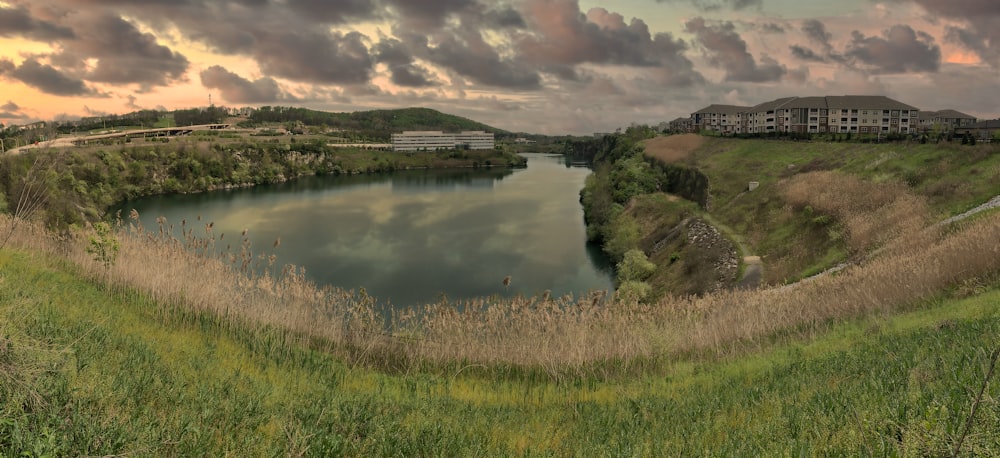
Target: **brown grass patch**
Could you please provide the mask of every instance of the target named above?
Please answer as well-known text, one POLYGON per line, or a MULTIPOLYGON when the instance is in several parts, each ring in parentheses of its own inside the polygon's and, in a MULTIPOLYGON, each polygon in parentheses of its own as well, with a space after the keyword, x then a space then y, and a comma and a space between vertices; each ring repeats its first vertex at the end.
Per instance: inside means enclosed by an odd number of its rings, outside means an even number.
POLYGON ((843 224, 849 249, 855 254, 882 246, 888 241, 915 234, 928 225, 930 213, 926 199, 913 195, 905 184, 895 182, 873 183, 845 173, 824 171, 796 175, 783 183, 781 190, 783 197, 794 209, 810 211, 831 216, 843 224))
POLYGON ((646 156, 655 158, 665 163, 676 163, 684 161, 690 157, 692 153, 701 147, 705 143, 705 138, 696 134, 679 134, 681 135, 660 136, 643 141, 641 144, 645 149, 646 156))

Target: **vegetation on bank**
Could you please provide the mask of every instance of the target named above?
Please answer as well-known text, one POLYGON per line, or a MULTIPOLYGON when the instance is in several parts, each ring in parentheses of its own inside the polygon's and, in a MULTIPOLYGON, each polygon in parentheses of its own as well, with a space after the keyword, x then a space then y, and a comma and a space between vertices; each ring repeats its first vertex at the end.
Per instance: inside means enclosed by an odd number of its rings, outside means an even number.
POLYGON ((250 141, 238 136, 233 138, 208 135, 179 138, 163 143, 159 139, 93 147, 30 151, 0 158, 0 212, 5 208, 4 202, 15 202, 23 186, 22 177, 35 175, 42 185, 46 203, 43 218, 49 227, 59 228, 108 218, 107 211, 117 203, 144 196, 174 193, 190 193, 281 182, 304 176, 392 172, 396 170, 422 168, 522 167, 526 160, 510 152, 465 150, 407 153, 349 148, 331 148, 323 139, 250 141))
POLYGON ((0 250, 0 378, 0 453, 5 455, 62 456, 138 454, 164 456, 225 455, 371 456, 376 455, 632 455, 655 456, 727 455, 942 455, 979 456, 991 454, 1000 430, 1000 383, 986 378, 1000 325, 996 277, 959 286, 948 293, 916 302, 912 312, 895 315, 876 313, 825 327, 823 332, 794 331, 740 356, 608 360, 595 367, 596 373, 550 378, 547 373, 462 362, 444 366, 378 371, 323 345, 290 339, 278 326, 238 327, 211 311, 191 309, 180 301, 160 301, 142 290, 101 280, 103 267, 78 264, 39 251, 0 250))
MULTIPOLYGON (((657 159, 643 158, 634 142, 605 152, 614 159, 581 197, 624 224, 601 227, 601 235, 619 241, 621 281, 633 283, 616 297, 516 297, 433 304, 383 319, 365 291, 346 291, 312 285, 294 266, 277 266, 271 250, 213 234, 212 223, 190 222, 177 240, 166 230, 139 227, 134 214, 117 224, 48 231, 31 216, 50 171, 25 160, 25 175, 9 174, 13 185, 0 231, 0 454, 25 455, 459 455, 906 455, 989 455, 1000 432, 1000 387, 994 378, 1000 297, 1000 211, 939 227, 936 216, 964 209, 960 199, 988 194, 996 182, 992 149, 975 160, 920 149, 898 157, 876 148, 834 167, 802 166, 828 150, 810 156, 761 141, 776 154, 743 155, 734 140, 711 140, 674 166, 690 167, 709 179, 709 206, 656 191, 671 185, 657 159), (692 256, 669 245, 682 221, 702 217, 720 220, 755 249, 766 247, 745 228, 771 223, 777 241, 807 226, 857 260, 838 273, 776 288, 656 297, 657 265, 681 266, 692 256), (954 178, 965 178, 952 199, 935 199, 927 190, 954 178), (758 176, 761 188, 749 193, 740 183, 758 176), (739 225, 739 211, 754 221, 739 225)), ((220 145, 239 144, 240 139, 214 139, 220 145)))
POLYGON ((596 172, 581 195, 590 234, 616 260, 630 249, 640 248, 658 268, 648 281, 656 298, 664 294, 699 294, 726 283, 718 270, 726 264, 712 259, 731 259, 728 250, 699 249, 684 239, 691 222, 701 220, 716 227, 746 255, 758 255, 764 260, 763 284, 791 283, 846 262, 857 262, 883 247, 886 238, 901 237, 1000 195, 1000 145, 963 145, 958 142, 889 144, 700 138, 684 135, 642 140, 644 130, 629 130, 624 134, 566 144, 569 153, 594 159, 596 172), (661 208, 668 216, 644 212, 639 220, 635 205, 662 191, 698 204, 701 209, 682 205, 661 208))

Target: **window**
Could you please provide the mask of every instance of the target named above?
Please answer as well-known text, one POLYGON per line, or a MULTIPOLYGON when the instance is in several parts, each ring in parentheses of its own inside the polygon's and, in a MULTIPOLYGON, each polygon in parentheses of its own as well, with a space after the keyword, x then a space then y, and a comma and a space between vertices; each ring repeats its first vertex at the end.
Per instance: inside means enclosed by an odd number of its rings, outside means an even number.
POLYGON ((844 117, 842 117, 841 120, 842 123, 846 123, 848 122, 848 118, 844 117))
POLYGON ((882 121, 883 124, 888 123, 889 123, 889 118, 883 118, 882 121))
POLYGON ((816 122, 818 121, 818 117, 810 117, 809 120, 811 122, 816 122))

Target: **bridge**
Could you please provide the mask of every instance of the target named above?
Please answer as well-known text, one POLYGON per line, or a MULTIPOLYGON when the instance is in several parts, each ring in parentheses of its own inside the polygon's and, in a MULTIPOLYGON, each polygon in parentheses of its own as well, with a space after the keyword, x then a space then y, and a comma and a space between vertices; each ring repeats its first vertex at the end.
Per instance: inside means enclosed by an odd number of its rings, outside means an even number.
POLYGON ((206 124, 202 125, 183 126, 125 131, 63 139, 60 140, 68 140, 74 145, 79 146, 86 145, 92 142, 99 142, 111 139, 124 138, 128 139, 137 138, 176 136, 187 135, 195 131, 218 130, 223 130, 232 126, 229 124, 206 124))
POLYGON ((202 131, 221 130, 230 128, 232 124, 204 124, 202 125, 183 126, 160 128, 146 129, 111 132, 94 135, 63 137, 7 150, 7 154, 16 154, 23 150, 45 148, 56 148, 74 146, 81 146, 116 139, 124 139, 158 137, 180 136, 189 134, 196 131, 202 131))

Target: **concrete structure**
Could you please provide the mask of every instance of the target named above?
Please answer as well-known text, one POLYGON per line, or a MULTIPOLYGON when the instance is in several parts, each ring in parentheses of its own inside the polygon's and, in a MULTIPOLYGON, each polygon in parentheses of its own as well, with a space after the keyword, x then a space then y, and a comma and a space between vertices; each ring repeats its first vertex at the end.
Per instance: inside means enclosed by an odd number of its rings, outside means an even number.
POLYGON ((785 97, 750 107, 742 107, 726 105, 712 105, 690 115, 695 130, 706 130, 724 133, 842 133, 883 135, 888 134, 907 134, 917 132, 919 115, 917 108, 883 96, 827 96, 823 97, 785 97))
POLYGON ((494 134, 483 131, 465 131, 458 133, 447 133, 440 131, 408 131, 392 135, 392 146, 394 151, 430 151, 446 149, 459 149, 486 150, 495 148, 495 139, 494 134))

